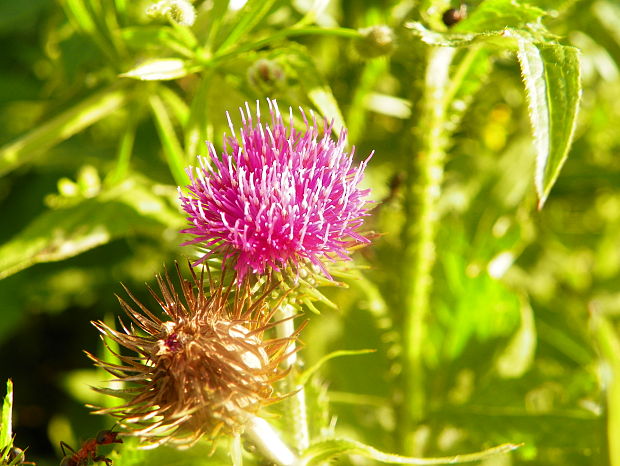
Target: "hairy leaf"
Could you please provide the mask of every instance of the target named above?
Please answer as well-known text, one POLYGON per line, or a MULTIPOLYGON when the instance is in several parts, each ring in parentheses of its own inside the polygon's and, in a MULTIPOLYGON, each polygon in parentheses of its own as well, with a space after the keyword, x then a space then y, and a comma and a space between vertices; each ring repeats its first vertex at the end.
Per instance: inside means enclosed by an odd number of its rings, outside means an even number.
POLYGON ((519 43, 518 55, 528 99, 530 117, 533 128, 536 152, 536 160, 535 183, 539 199, 539 208, 543 205, 567 157, 575 128, 581 90, 578 50, 573 47, 552 44, 534 43, 521 39, 519 43))
POLYGON ((451 30, 455 32, 468 32, 479 33, 493 31, 498 31, 508 28, 520 28, 537 20, 545 14, 544 11, 527 3, 522 3, 515 0, 486 0, 478 5, 468 17, 455 25, 451 30))
POLYGON ((318 464, 329 459, 348 454, 360 455, 383 463, 394 464, 425 465, 456 464, 477 461, 496 455, 507 453, 519 447, 521 445, 509 444, 505 444, 479 452, 448 457, 426 458, 406 457, 382 452, 374 448, 357 441, 346 439, 330 439, 317 442, 310 446, 305 453, 301 463, 308 466, 318 464))

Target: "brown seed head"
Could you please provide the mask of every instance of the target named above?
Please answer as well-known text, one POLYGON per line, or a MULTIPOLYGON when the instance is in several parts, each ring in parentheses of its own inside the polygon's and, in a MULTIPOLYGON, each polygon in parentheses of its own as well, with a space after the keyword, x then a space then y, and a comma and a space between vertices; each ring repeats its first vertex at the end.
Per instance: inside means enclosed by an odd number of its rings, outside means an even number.
POLYGON ((149 289, 164 312, 164 318, 160 319, 126 290, 138 309, 119 298, 120 304, 134 324, 128 327, 121 321, 123 332, 115 330, 100 321, 93 323, 103 335, 137 354, 133 356, 115 354, 122 363, 107 362, 89 354, 90 358, 126 385, 123 389, 97 389, 104 393, 124 398, 127 402, 117 407, 96 410, 118 417, 121 424, 147 444, 154 445, 169 442, 181 447, 190 446, 206 433, 215 438, 220 434, 242 433, 248 415, 281 398, 273 395, 273 383, 286 375, 279 367, 280 362, 288 356, 287 349, 297 335, 283 339, 265 339, 265 332, 274 325, 271 321, 274 312, 267 304, 266 297, 273 287, 254 300, 250 295, 249 286, 239 289, 235 286, 225 287, 208 276, 209 293, 205 294, 203 274, 199 277, 192 271, 192 280, 184 280, 177 265, 182 294, 178 295, 167 273, 157 278, 161 296, 149 289))

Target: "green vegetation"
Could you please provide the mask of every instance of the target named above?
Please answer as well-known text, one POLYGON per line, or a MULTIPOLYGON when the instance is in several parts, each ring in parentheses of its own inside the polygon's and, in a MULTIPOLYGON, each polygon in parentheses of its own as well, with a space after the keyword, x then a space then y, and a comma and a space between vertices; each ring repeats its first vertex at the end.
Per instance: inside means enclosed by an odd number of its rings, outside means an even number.
MULTIPOLYGON (((374 151, 363 180, 376 204, 363 229, 378 232, 371 245, 356 252, 341 286, 320 287, 328 302, 313 301, 299 357, 309 369, 298 378, 305 388, 310 446, 300 453, 310 465, 336 457, 337 465, 405 461, 400 457, 474 459, 485 465, 620 465, 620 131, 620 8, 614 0, 473 0, 464 7, 448 0, 219 1, 34 0, 0 4, 0 121, 0 304, 0 382, 11 379, 1 418, 0 449, 12 442, 40 465, 59 464, 61 440, 73 446, 116 423, 112 418, 90 416, 85 404, 109 406, 110 401, 89 388, 112 378, 90 364, 82 349, 105 359, 107 352, 90 320, 102 320, 112 327, 121 311, 114 294, 123 295, 122 282, 144 303, 154 303, 143 284, 189 254, 176 188, 189 183, 185 168, 207 152, 205 140, 221 150, 229 113, 235 127, 240 123, 237 107, 276 98, 281 110, 301 107, 346 128, 358 162, 374 151), (473 458, 465 456, 505 444, 523 444, 512 452, 509 445, 473 458)), ((249 440, 223 442, 211 457, 207 440, 184 452, 167 447, 140 451, 129 438, 105 451, 116 465, 267 464, 249 440)), ((273 406, 267 418, 290 446, 295 444, 287 419, 290 399, 273 406)))

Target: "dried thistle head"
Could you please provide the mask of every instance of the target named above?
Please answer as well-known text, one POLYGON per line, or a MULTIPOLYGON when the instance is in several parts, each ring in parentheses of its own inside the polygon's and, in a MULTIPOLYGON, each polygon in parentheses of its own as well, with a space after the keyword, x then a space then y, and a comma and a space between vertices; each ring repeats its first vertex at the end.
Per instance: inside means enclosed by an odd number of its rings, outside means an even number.
POLYGON ((204 273, 197 277, 193 270, 191 280, 184 280, 177 265, 182 294, 177 292, 168 274, 157 277, 161 296, 149 289, 163 311, 163 318, 158 317, 126 290, 135 307, 119 297, 120 304, 133 323, 128 327, 121 321, 122 331, 118 331, 99 321, 93 323, 103 335, 138 355, 129 356, 114 353, 121 362, 107 362, 89 354, 96 364, 115 376, 117 381, 126 383, 123 389, 97 389, 101 392, 124 398, 126 403, 113 408, 98 409, 97 413, 111 414, 119 419, 119 423, 148 445, 171 443, 181 447, 189 447, 205 434, 215 439, 220 434, 237 434, 243 431, 247 417, 264 406, 280 399, 274 395, 273 384, 285 375, 279 364, 289 355, 287 350, 299 332, 289 338, 265 339, 265 332, 275 324, 271 322, 275 308, 269 309, 266 298, 270 290, 254 300, 247 287, 241 289, 216 283, 208 274, 209 291, 205 292, 204 273))

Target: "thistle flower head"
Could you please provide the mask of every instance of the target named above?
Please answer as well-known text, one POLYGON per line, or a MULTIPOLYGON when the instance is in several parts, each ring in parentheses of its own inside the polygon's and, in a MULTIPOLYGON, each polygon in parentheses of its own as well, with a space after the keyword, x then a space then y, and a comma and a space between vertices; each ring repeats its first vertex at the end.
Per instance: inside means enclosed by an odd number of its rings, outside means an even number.
POLYGON ((114 353, 122 362, 107 362, 89 354, 90 358, 127 386, 121 389, 98 389, 103 393, 124 398, 126 403, 113 408, 99 409, 96 413, 107 413, 120 418, 118 422, 148 445, 157 445, 168 441, 181 447, 191 445, 206 433, 215 438, 220 434, 242 433, 249 414, 279 399, 273 395, 272 384, 285 375, 278 365, 287 356, 286 350, 298 333, 289 338, 265 341, 264 332, 275 324, 268 323, 274 313, 267 309, 265 294, 252 302, 248 292, 216 284, 209 277, 210 293, 205 295, 203 279, 192 272, 192 280, 183 280, 177 265, 182 295, 177 293, 168 275, 157 278, 161 296, 150 290, 163 311, 163 318, 158 317, 128 292, 137 309, 119 297, 122 307, 134 324, 128 327, 122 323, 122 331, 118 331, 99 321, 93 323, 103 335, 137 354, 131 356, 114 353))
POLYGON ((232 136, 224 139, 225 152, 219 157, 213 145, 209 143, 209 158, 199 158, 199 167, 188 171, 191 180, 187 195, 181 194, 181 202, 191 226, 183 231, 196 237, 184 244, 199 244, 208 249, 200 262, 213 253, 219 252, 232 259, 240 282, 250 273, 259 274, 312 264, 318 267, 329 277, 323 260, 349 259, 349 247, 369 240, 358 232, 367 213, 366 191, 358 188, 368 159, 357 166, 353 166, 353 154, 345 151, 346 130, 342 130, 337 141, 331 138, 332 126, 325 120, 321 131, 314 116, 309 122, 302 110, 301 114, 306 128, 300 132, 293 127, 293 113, 291 108, 288 125, 284 122, 275 101, 269 101, 271 124, 261 122, 258 102, 255 120, 248 106, 241 110, 242 126, 238 140, 231 122, 232 136))

